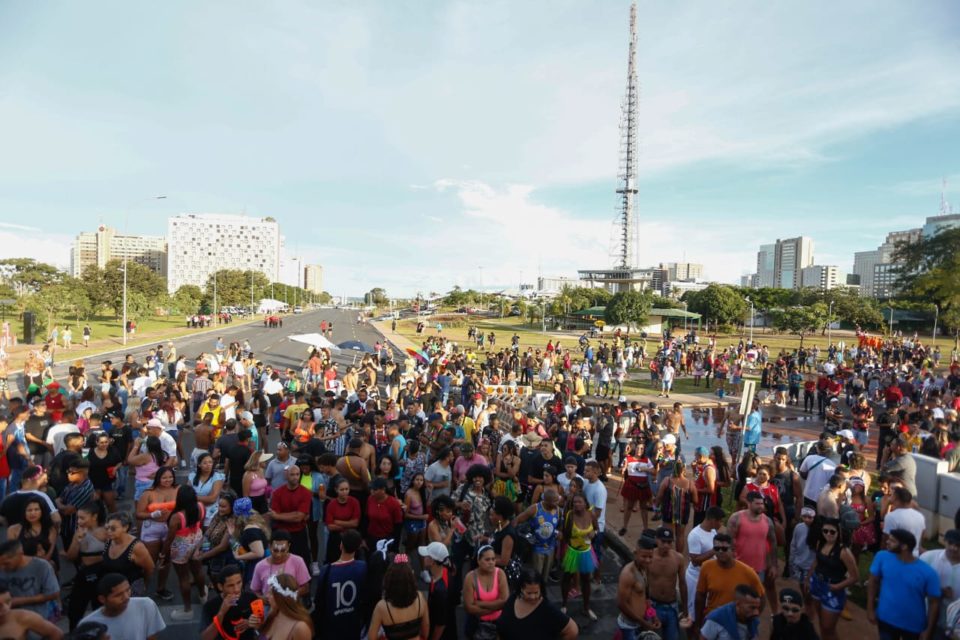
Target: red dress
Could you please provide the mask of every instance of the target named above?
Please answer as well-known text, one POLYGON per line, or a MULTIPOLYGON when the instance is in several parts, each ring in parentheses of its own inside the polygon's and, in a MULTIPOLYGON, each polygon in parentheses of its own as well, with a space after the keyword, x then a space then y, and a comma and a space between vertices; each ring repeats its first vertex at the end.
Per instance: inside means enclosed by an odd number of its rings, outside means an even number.
POLYGON ((864 548, 868 548, 876 543, 876 528, 873 520, 866 517, 866 504, 850 504, 851 508, 857 513, 860 519, 860 525, 853 533, 851 539, 852 542, 864 548))

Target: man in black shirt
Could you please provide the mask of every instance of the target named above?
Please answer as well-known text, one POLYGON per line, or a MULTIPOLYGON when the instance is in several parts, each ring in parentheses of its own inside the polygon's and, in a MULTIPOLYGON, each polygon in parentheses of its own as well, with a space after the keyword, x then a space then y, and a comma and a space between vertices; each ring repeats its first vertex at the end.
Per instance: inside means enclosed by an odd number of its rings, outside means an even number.
POLYGON ((33 404, 33 410, 25 424, 25 430, 28 446, 36 464, 47 464, 53 455, 53 445, 46 442, 47 432, 54 423, 46 411, 46 404, 44 400, 40 399, 33 404))
POLYGON ((219 439, 215 442, 212 455, 218 463, 225 463, 227 453, 231 447, 239 442, 238 435, 238 422, 234 419, 227 419, 224 424, 224 429, 222 434, 219 439))
POLYGON ((418 547, 418 552, 422 559, 422 563, 425 569, 430 575, 430 582, 428 590, 428 607, 430 623, 429 639, 434 640, 454 640, 458 638, 456 618, 457 598, 450 588, 449 567, 450 563, 448 550, 442 542, 433 542, 425 546, 418 547))
POLYGON ((244 473, 244 468, 252 453, 249 440, 251 436, 250 430, 246 429, 240 431, 237 435, 238 440, 236 444, 231 445, 226 451, 228 478, 231 487, 238 495, 243 495, 242 485, 242 481, 244 473))
POLYGON ((213 575, 213 581, 218 593, 202 606, 201 629, 200 640, 255 640, 260 635, 256 630, 248 627, 247 619, 254 613, 250 605, 258 598, 253 594, 244 590, 242 571, 238 565, 226 565, 219 573, 213 575))

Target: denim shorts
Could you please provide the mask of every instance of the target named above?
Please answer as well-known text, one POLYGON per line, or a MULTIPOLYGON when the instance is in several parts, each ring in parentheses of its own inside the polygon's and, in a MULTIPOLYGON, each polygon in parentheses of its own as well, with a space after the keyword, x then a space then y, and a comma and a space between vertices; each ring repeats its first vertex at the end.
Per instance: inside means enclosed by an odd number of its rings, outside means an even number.
POLYGON ((810 596, 814 599, 820 602, 821 607, 826 610, 833 613, 839 613, 843 611, 846 601, 846 594, 845 590, 831 590, 828 582, 815 573, 811 576, 810 589, 810 596))

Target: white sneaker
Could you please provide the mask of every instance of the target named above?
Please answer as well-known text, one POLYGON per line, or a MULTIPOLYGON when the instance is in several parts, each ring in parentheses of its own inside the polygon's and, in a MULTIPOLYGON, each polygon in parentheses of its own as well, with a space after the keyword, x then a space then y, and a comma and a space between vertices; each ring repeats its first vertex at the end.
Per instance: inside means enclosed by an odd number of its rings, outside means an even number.
POLYGON ((320 567, 318 563, 318 562, 315 561, 311 563, 311 572, 314 577, 319 576, 321 571, 320 567))
POLYGON ((193 615, 193 611, 186 611, 182 609, 176 609, 171 612, 170 616, 172 620, 181 621, 192 621, 194 616, 193 615))

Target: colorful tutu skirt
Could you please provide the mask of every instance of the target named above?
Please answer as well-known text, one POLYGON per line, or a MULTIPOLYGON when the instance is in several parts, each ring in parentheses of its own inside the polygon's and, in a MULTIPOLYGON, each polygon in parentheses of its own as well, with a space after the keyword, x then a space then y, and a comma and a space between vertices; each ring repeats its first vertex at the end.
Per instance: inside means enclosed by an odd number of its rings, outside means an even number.
POLYGON ((572 574, 574 573, 589 574, 593 573, 598 567, 598 559, 592 547, 589 547, 585 550, 578 550, 570 546, 568 546, 562 560, 561 565, 564 572, 572 574))

